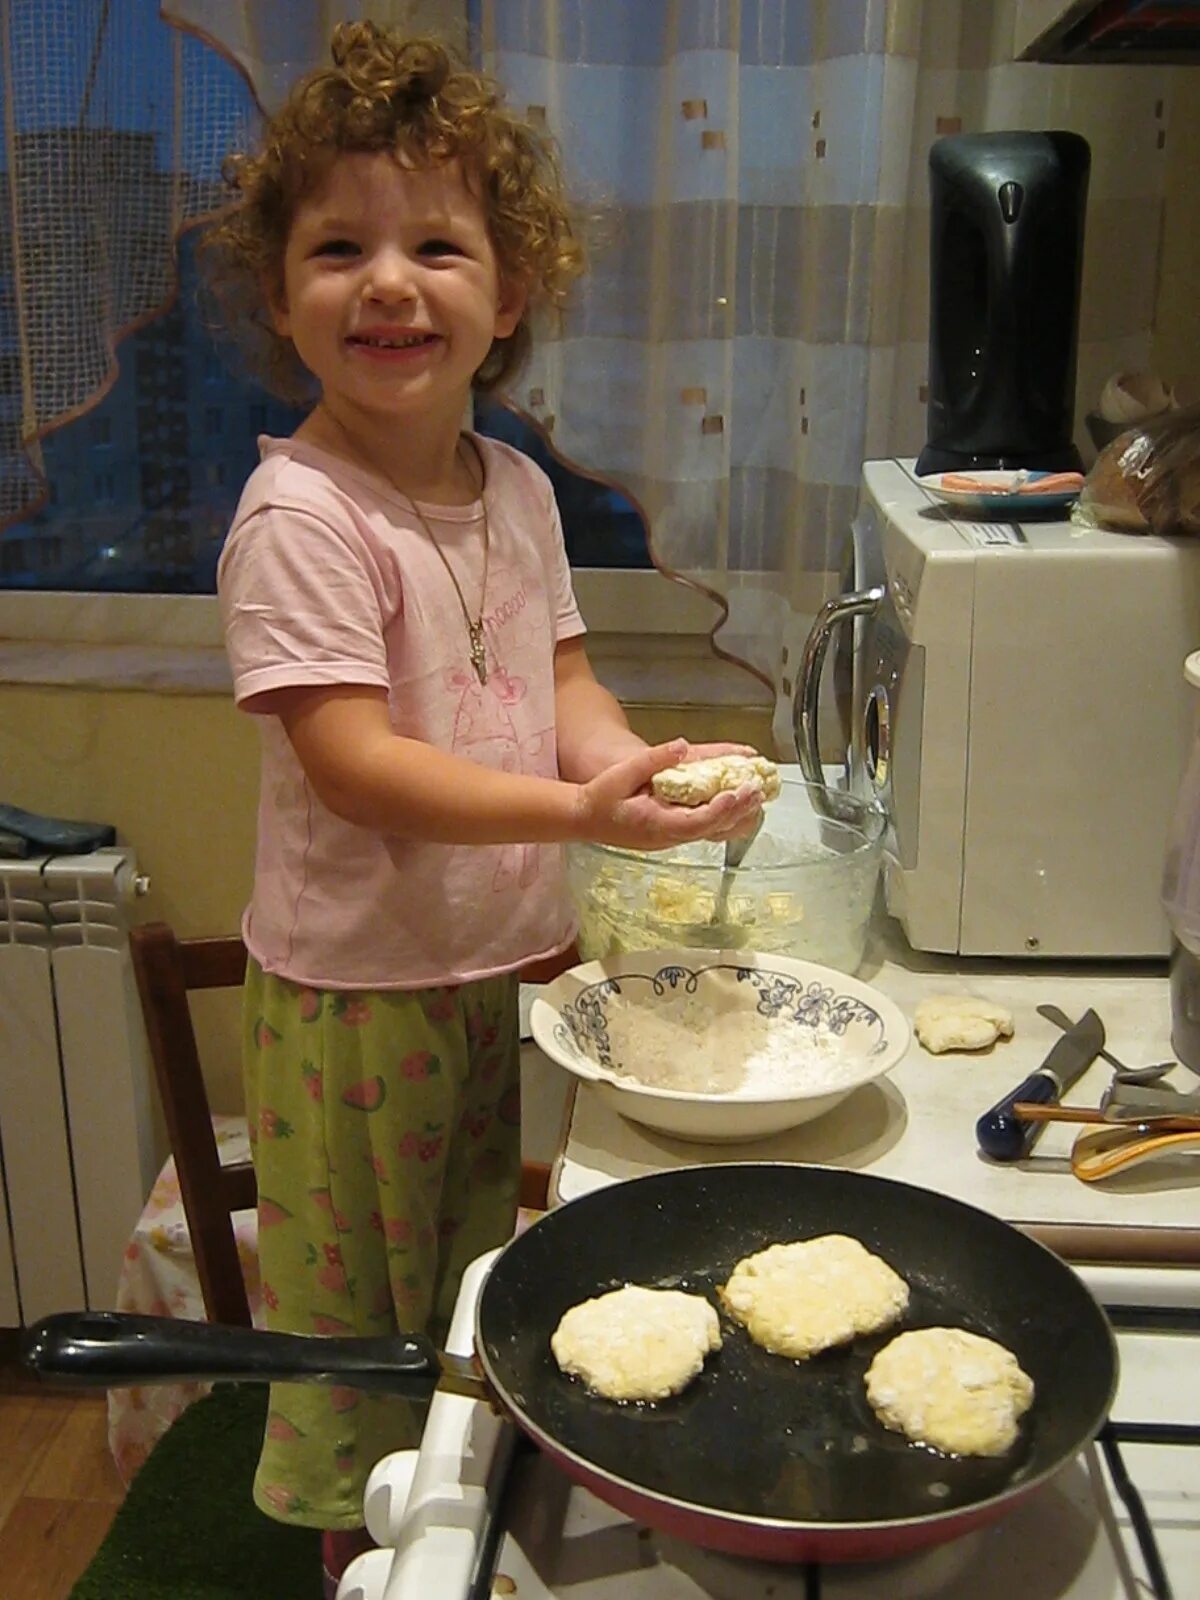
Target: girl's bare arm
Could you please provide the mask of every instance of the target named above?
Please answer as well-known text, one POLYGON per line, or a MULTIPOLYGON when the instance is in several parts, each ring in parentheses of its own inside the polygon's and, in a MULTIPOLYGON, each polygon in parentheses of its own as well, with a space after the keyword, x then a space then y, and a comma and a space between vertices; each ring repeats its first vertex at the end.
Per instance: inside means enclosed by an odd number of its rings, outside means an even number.
POLYGON ((633 732, 618 699, 595 679, 581 636, 558 644, 555 656, 555 713, 559 771, 565 778, 585 782, 624 757, 646 748, 645 742, 633 732))
POLYGON ((384 691, 360 686, 277 691, 254 709, 278 714, 308 779, 321 802, 344 820, 390 835, 433 842, 475 844, 561 841, 584 838, 636 848, 656 848, 703 837, 721 836, 743 824, 757 803, 749 791, 722 795, 694 810, 651 803, 644 790, 654 772, 679 760, 687 749, 685 740, 649 748, 637 740, 629 754, 583 783, 499 772, 393 732, 384 691))

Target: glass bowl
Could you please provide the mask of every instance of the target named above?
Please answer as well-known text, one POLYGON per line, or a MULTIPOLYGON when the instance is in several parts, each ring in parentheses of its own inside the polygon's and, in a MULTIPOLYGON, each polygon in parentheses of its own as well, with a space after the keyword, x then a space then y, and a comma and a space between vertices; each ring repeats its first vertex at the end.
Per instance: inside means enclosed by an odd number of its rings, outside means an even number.
POLYGON ((734 876, 723 918, 714 921, 724 855, 724 844, 701 842, 647 854, 589 842, 567 846, 568 882, 579 924, 578 947, 585 961, 662 947, 736 950, 740 948, 783 954, 853 974, 862 960, 881 867, 886 817, 880 804, 825 786, 784 778, 778 798, 766 804, 763 828, 734 876))

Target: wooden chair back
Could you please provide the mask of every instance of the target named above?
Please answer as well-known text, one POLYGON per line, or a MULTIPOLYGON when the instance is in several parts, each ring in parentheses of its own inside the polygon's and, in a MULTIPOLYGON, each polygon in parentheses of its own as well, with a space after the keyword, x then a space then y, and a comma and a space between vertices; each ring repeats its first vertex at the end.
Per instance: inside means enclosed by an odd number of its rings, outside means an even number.
POLYGON ((198 1052, 189 997, 191 991, 241 987, 245 971, 247 951, 240 936, 179 939, 167 924, 156 921, 131 930, 132 958, 158 1090, 178 1176, 182 1203, 207 1316, 210 1321, 251 1326, 251 1315, 239 1259, 232 1217, 236 1211, 255 1207, 257 1194, 253 1168, 249 1160, 224 1166, 220 1162, 206 1086, 198 1052))

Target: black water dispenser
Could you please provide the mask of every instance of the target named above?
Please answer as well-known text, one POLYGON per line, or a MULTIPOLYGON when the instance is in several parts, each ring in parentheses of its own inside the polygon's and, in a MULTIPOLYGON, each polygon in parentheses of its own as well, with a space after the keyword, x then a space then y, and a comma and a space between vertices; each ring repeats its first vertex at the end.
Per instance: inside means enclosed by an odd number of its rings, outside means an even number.
POLYGON ((1033 470, 1080 470, 1081 462, 1073 441, 1079 302, 1090 151, 1085 139, 1070 132, 999 132, 944 137, 933 144, 929 157, 931 204, 931 298, 927 442, 917 462, 918 474, 977 468, 1027 468, 1033 470))

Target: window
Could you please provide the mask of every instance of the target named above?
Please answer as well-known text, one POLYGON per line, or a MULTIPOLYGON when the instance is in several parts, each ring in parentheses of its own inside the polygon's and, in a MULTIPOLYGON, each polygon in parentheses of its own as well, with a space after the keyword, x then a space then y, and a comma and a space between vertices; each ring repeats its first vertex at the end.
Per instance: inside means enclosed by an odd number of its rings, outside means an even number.
MULTIPOLYGON (((127 285, 137 317, 122 320, 112 387, 86 401, 80 416, 47 432, 41 444, 49 490, 40 509, 0 532, 0 587, 154 592, 162 581, 210 593, 214 530, 228 525, 244 480, 258 463, 256 435, 288 436, 304 415, 246 379, 236 359, 212 341, 195 265, 196 230, 188 226, 177 240, 178 294, 143 318, 149 292, 140 279, 127 285)), ((145 203, 125 205, 123 196, 160 190, 176 156, 172 108, 180 34, 161 21, 161 7, 142 0, 111 9, 124 14, 122 29, 136 29, 139 69, 130 103, 112 107, 91 92, 95 70, 101 70, 109 5, 21 0, 21 16, 99 14, 98 25, 70 30, 55 42, 62 71, 23 107, 14 133, 60 148, 67 163, 77 151, 92 151, 131 263, 147 252, 156 266, 166 266, 162 232, 145 203), (80 95, 79 115, 70 116, 72 92, 80 95)), ((578 566, 650 567, 641 516, 620 489, 598 482, 559 458, 544 435, 515 413, 482 409, 478 426, 526 451, 544 466, 558 492, 569 554, 578 566)), ((179 176, 194 201, 218 200, 219 153, 230 128, 254 121, 253 99, 240 75, 214 50, 188 93, 200 125, 188 132, 189 169, 179 176)), ((0 236, 0 329, 15 328, 17 296, 8 223, 0 236)), ((20 414, 21 377, 7 345, 0 358, 0 433, 20 414)), ((90 238, 86 217, 65 216, 62 239, 90 238)), ((475 0, 457 0, 449 8, 478 24, 475 0)), ((27 473, 31 502, 40 491, 33 471, 27 473)), ((188 57, 199 69, 202 46, 188 57)))

